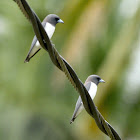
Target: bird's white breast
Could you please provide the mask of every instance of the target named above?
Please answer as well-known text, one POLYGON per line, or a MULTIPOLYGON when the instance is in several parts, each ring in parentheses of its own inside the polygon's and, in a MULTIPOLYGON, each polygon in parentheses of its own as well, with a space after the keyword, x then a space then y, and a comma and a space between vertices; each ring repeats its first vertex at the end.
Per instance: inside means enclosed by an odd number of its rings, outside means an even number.
MULTIPOLYGON (((46 31, 49 38, 50 40, 55 30, 55 26, 54 26, 47 22, 45 26, 45 31, 46 31)), ((36 43, 36 46, 40 46, 40 44, 38 40, 36 43)))
MULTIPOLYGON (((88 92, 90 96, 92 99, 93 100, 96 94, 97 90, 97 85, 94 83, 92 81, 89 89, 88 92)), ((83 102, 80 103, 82 103, 78 111, 77 112, 76 116, 78 116, 79 113, 84 109, 83 102)))
POLYGON ((90 85, 89 91, 88 91, 92 99, 94 99, 95 96, 97 91, 97 85, 95 83, 91 82, 91 87, 90 85))
MULTIPOLYGON (((96 94, 97 90, 97 85, 95 83, 91 82, 91 85, 88 91, 89 94, 92 99, 93 100, 96 94)), ((83 102, 81 102, 82 104, 83 106, 83 102)))
POLYGON ((48 36, 50 40, 55 30, 55 26, 54 26, 47 22, 45 28, 46 31, 48 35, 48 36))

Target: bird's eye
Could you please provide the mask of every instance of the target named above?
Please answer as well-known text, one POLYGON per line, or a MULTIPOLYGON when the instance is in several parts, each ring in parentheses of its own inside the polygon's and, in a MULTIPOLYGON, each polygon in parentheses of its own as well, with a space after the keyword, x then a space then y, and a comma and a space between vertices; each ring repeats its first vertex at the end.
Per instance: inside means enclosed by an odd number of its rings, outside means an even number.
POLYGON ((96 78, 99 80, 97 81, 101 80, 101 78, 96 78))
POLYGON ((56 21, 60 20, 58 19, 60 18, 55 18, 56 21))

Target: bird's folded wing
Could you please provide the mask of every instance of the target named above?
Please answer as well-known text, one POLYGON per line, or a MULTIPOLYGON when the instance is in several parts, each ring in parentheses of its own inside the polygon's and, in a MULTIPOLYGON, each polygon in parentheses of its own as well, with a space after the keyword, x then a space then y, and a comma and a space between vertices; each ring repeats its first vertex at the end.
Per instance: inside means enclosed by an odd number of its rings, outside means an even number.
MULTIPOLYGON (((36 45, 37 39, 36 35, 35 35, 32 42, 30 49, 25 60, 25 62, 28 62, 40 49, 40 47, 31 57, 30 55, 35 45, 36 45)), ((45 29, 46 22, 42 22, 42 25, 45 29)))
POLYGON ((87 91, 89 91, 91 84, 91 82, 87 82, 83 85, 86 87, 87 91))
MULTIPOLYGON (((37 41, 37 39, 36 35, 35 35, 32 42, 30 50, 32 50, 32 49, 35 45, 37 41)), ((45 29, 46 22, 42 22, 42 25, 45 29)), ((30 52, 29 51, 29 53, 30 53, 30 52)))

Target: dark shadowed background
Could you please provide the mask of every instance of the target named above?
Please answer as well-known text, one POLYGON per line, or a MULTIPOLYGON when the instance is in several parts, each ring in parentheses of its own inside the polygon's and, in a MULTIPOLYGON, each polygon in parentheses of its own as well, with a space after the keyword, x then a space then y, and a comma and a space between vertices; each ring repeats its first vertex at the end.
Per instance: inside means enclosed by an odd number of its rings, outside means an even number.
MULTIPOLYGON (((115 129, 120 135, 123 140, 140 140, 140 0, 134 0, 67 0, 28 0, 29 4, 34 10, 42 21, 46 15, 53 13, 59 15, 66 24, 58 24, 52 40, 60 54, 72 65, 80 79, 84 82, 87 77, 92 74, 98 74, 107 82, 104 84, 100 84, 94 102, 104 117, 115 129)), ((69 122, 73 113, 78 96, 78 94, 61 71, 56 68, 52 63, 47 53, 43 49, 27 64, 23 62, 28 52, 34 33, 31 25, 20 11, 16 3, 11 0, 5 1, 0 0, 0 5, 0 91, 0 139, 3 140, 94 140, 108 140, 109 138, 100 131, 96 125, 94 120, 84 111, 79 116, 71 126, 69 122)))

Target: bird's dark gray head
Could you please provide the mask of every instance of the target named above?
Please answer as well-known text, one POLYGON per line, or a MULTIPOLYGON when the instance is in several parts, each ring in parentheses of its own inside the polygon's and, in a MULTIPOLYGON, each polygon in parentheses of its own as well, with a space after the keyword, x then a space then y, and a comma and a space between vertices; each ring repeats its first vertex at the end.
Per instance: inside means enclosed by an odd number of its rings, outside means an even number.
POLYGON ((49 15, 45 17, 44 22, 47 22, 53 25, 54 26, 58 23, 64 23, 60 18, 60 17, 54 14, 49 14, 49 15))
POLYGON ((90 75, 86 80, 86 82, 92 82, 96 84, 97 85, 100 83, 104 83, 106 82, 97 75, 90 75))

